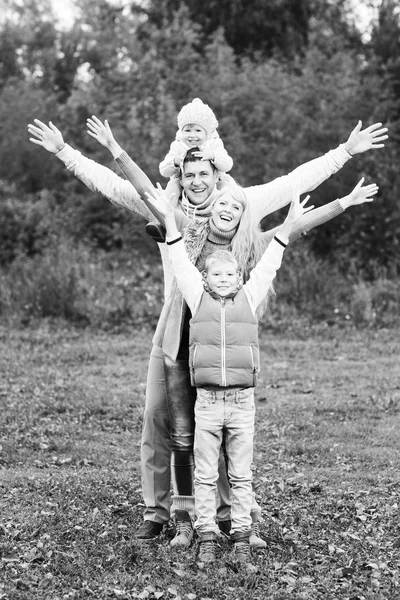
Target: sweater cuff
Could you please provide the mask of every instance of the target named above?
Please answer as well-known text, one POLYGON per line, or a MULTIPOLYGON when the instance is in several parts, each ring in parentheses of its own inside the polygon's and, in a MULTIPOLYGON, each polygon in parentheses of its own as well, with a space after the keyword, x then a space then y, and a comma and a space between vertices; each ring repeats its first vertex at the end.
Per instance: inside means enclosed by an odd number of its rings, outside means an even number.
POLYGON ((284 247, 285 249, 289 242, 290 241, 282 236, 278 236, 277 233, 274 237, 274 240, 283 247, 284 247))
POLYGON ((71 159, 73 154, 80 152, 78 151, 73 149, 70 145, 65 143, 63 147, 60 151, 55 154, 55 156, 63 162, 65 163, 67 161, 71 159))
POLYGON ((180 236, 176 238, 171 240, 166 240, 167 245, 172 245, 182 240, 182 236, 180 236))

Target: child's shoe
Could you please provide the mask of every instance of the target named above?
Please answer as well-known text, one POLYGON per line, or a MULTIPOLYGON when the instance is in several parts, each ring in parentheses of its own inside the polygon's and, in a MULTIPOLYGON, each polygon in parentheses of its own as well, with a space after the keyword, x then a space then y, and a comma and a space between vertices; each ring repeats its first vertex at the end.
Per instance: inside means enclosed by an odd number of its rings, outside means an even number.
POLYGON ((202 563, 211 563, 215 561, 216 557, 216 534, 212 532, 200 535, 199 540, 199 551, 197 559, 197 562, 202 563))
POLYGON ((156 242, 161 243, 165 242, 166 231, 164 225, 163 227, 160 223, 154 222, 150 222, 145 226, 145 230, 148 235, 153 238, 156 242))
POLYGON ((250 564, 250 549, 249 536, 250 532, 249 531, 245 532, 236 532, 232 534, 231 538, 234 545, 234 556, 237 562, 244 564, 250 564))
POLYGON ((250 555, 250 544, 248 540, 247 541, 243 540, 238 541, 234 542, 234 551, 235 559, 239 562, 244 564, 248 564, 251 562, 250 555))
POLYGON ((176 524, 176 532, 175 537, 171 540, 170 545, 172 547, 189 547, 191 543, 193 536, 193 527, 191 519, 188 512, 184 510, 175 510, 176 524))

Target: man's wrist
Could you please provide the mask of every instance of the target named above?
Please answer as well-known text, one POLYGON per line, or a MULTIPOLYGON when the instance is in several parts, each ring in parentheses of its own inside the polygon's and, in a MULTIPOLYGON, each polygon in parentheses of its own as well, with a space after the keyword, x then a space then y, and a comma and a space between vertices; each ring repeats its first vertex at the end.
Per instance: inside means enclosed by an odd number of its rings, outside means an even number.
POLYGON ((64 141, 63 143, 56 146, 56 151, 53 153, 56 155, 60 152, 65 148, 66 144, 64 141))
POLYGON ((349 147, 347 143, 345 143, 344 146, 345 151, 351 156, 349 157, 353 157, 354 155, 349 147))

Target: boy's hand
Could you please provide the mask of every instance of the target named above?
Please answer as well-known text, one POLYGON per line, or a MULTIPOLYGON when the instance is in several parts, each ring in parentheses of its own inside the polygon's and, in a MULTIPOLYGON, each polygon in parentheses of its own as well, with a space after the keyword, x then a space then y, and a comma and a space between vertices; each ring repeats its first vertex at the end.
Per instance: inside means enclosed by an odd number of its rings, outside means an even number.
POLYGON ((387 128, 382 128, 382 123, 376 123, 368 127, 364 130, 361 130, 362 124, 360 120, 355 128, 354 128, 345 144, 345 148, 350 155, 353 155, 364 152, 370 149, 381 148, 385 146, 381 141, 388 139, 388 135, 385 135, 388 130, 387 128))
POLYGON ((174 217, 174 208, 172 203, 175 196, 175 194, 172 194, 170 199, 166 194, 159 183, 157 183, 157 189, 154 189, 151 193, 145 192, 149 202, 156 211, 161 214, 164 219, 174 217))
POLYGON ((313 209, 314 205, 306 207, 304 206, 310 198, 308 194, 303 201, 300 201, 300 197, 298 193, 294 193, 290 206, 288 214, 285 220, 286 223, 293 225, 306 213, 313 209))
POLYGON ((86 122, 88 129, 87 133, 105 147, 108 148, 114 143, 115 143, 115 139, 112 133, 111 129, 107 120, 104 121, 104 125, 94 114, 92 117, 87 119, 87 122, 86 122))
POLYGON ((54 126, 50 120, 48 126, 44 123, 37 119, 34 119, 35 125, 31 124, 28 125, 28 131, 30 135, 35 136, 28 139, 33 143, 42 146, 43 148, 52 153, 57 154, 65 145, 62 134, 58 128, 54 126))
POLYGON ((364 176, 355 187, 350 194, 341 199, 341 203, 344 208, 351 206, 359 205, 365 202, 372 202, 373 200, 372 196, 377 195, 379 188, 376 184, 372 184, 362 187, 365 180, 364 176))

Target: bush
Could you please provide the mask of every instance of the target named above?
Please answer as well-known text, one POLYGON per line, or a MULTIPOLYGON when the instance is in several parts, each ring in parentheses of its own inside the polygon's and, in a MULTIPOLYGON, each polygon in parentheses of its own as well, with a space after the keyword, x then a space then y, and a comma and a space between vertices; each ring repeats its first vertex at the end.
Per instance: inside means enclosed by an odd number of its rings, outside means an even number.
POLYGON ((47 248, 42 255, 31 257, 21 255, 7 268, 0 273, 0 316, 17 319, 24 323, 32 318, 60 318, 82 324, 88 324, 103 328, 118 327, 126 324, 140 326, 146 323, 155 324, 161 309, 162 293, 162 269, 160 263, 150 267, 143 258, 138 257, 134 260, 122 260, 121 255, 102 252, 93 250, 81 244, 75 247, 68 242, 62 241, 56 246, 47 248))

